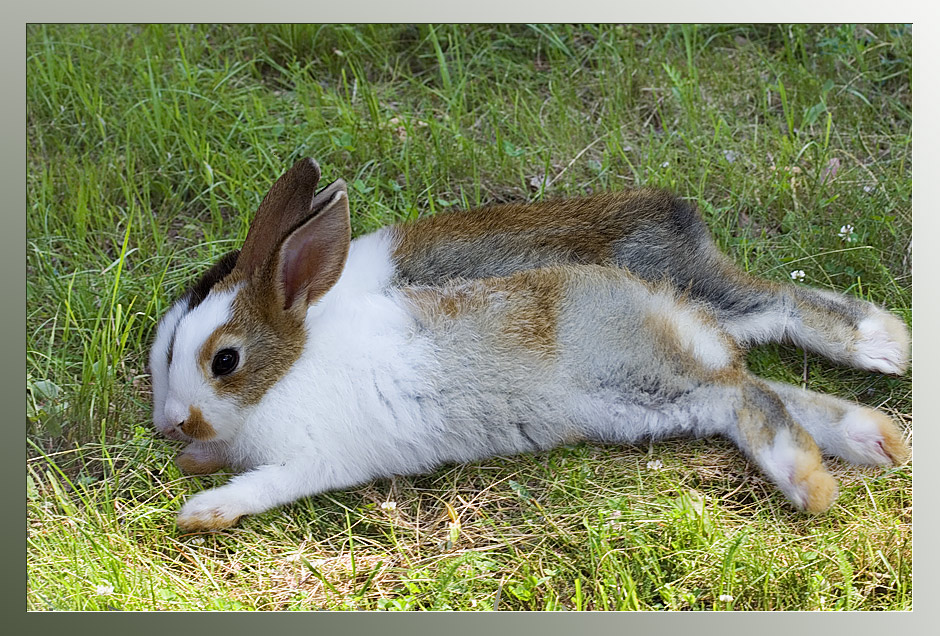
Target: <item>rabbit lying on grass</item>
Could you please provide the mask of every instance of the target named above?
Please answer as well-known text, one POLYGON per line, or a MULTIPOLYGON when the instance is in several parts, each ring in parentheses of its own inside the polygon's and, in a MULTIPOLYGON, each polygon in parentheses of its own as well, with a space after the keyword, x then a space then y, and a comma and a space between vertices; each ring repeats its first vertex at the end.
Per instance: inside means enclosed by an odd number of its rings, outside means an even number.
POLYGON ((906 371, 910 340, 905 324, 874 305, 829 292, 755 279, 737 269, 716 247, 694 206, 667 193, 647 189, 535 204, 506 205, 433 216, 411 224, 388 227, 351 241, 347 189, 341 179, 316 192, 320 171, 315 161, 301 160, 275 183, 259 208, 242 250, 225 256, 170 308, 159 324, 151 355, 155 427, 169 437, 191 441, 177 461, 189 473, 210 473, 228 465, 244 472, 225 485, 193 496, 178 513, 182 531, 229 528, 240 518, 323 491, 350 487, 375 478, 426 471, 442 464, 543 449, 579 440, 628 443, 666 437, 723 435, 733 440, 799 509, 826 511, 838 493, 835 481, 822 465, 820 451, 855 463, 888 465, 905 462, 911 451, 896 424, 883 413, 839 399, 756 377, 746 370, 742 350, 753 343, 787 341, 851 366, 888 373, 906 371))

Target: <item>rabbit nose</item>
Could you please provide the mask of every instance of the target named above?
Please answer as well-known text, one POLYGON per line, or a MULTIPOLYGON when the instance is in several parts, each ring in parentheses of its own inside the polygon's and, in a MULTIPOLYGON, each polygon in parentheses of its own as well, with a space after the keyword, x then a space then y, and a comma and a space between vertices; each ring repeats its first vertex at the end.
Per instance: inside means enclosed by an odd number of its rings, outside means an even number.
POLYGON ((167 423, 172 425, 178 429, 186 421, 188 414, 188 409, 181 403, 172 399, 168 399, 165 406, 164 413, 167 423))

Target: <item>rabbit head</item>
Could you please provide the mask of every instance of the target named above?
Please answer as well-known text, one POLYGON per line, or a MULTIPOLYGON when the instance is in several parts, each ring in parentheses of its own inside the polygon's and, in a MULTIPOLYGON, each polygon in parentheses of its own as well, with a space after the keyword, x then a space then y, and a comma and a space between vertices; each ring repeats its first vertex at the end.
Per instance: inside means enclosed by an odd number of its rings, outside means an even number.
POLYGON ((150 358, 154 398, 154 424, 157 430, 170 438, 225 442, 235 437, 253 407, 299 358, 306 341, 305 321, 308 308, 322 298, 339 278, 347 257, 350 241, 349 207, 345 183, 341 179, 316 192, 321 170, 313 160, 303 158, 277 181, 261 203, 241 250, 225 255, 181 298, 175 302, 159 323, 150 358))

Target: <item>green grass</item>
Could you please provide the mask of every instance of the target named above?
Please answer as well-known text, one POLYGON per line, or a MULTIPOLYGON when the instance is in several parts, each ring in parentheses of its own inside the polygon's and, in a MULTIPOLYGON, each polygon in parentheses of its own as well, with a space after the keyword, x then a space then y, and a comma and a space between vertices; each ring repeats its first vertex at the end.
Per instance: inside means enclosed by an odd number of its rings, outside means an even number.
MULTIPOLYGON (((29 609, 491 609, 498 598, 498 609, 911 609, 911 467, 875 471, 830 461, 843 492, 831 512, 815 518, 796 512, 731 445, 717 440, 678 440, 637 448, 582 445, 367 484, 356 490, 324 494, 248 519, 229 532, 179 536, 173 518, 184 497, 227 478, 182 476, 172 461, 179 448, 151 434, 146 354, 155 322, 191 278, 245 237, 252 212, 273 180, 299 156, 315 156, 327 180, 342 177, 349 182, 354 234, 441 210, 511 200, 531 200, 648 185, 665 186, 698 202, 721 247, 749 271, 780 281, 802 269, 804 282, 873 300, 911 322, 911 29, 905 25, 408 26, 131 26, 31 25, 27 37, 27 428, 29 609)), ((883 408, 911 428, 911 377, 889 378, 838 367, 787 346, 752 350, 748 362, 757 373, 883 408)))

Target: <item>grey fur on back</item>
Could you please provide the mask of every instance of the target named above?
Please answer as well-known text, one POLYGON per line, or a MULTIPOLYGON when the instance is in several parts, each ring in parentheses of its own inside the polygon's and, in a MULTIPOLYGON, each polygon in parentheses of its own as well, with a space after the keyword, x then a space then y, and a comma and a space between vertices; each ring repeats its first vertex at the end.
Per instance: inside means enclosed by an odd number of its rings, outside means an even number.
POLYGON ((649 188, 527 204, 507 204, 435 215, 392 228, 398 247, 395 253, 398 285, 437 285, 450 280, 506 276, 516 272, 545 266, 593 264, 623 268, 647 282, 671 284, 678 292, 704 304, 741 347, 775 341, 792 343, 838 362, 896 374, 905 371, 909 357, 904 325, 873 305, 847 296, 794 284, 769 281, 747 274, 719 251, 696 205, 665 191, 649 188), (856 353, 857 343, 865 340, 858 327, 865 319, 872 317, 891 324, 893 335, 902 345, 889 361, 859 362, 856 353))

